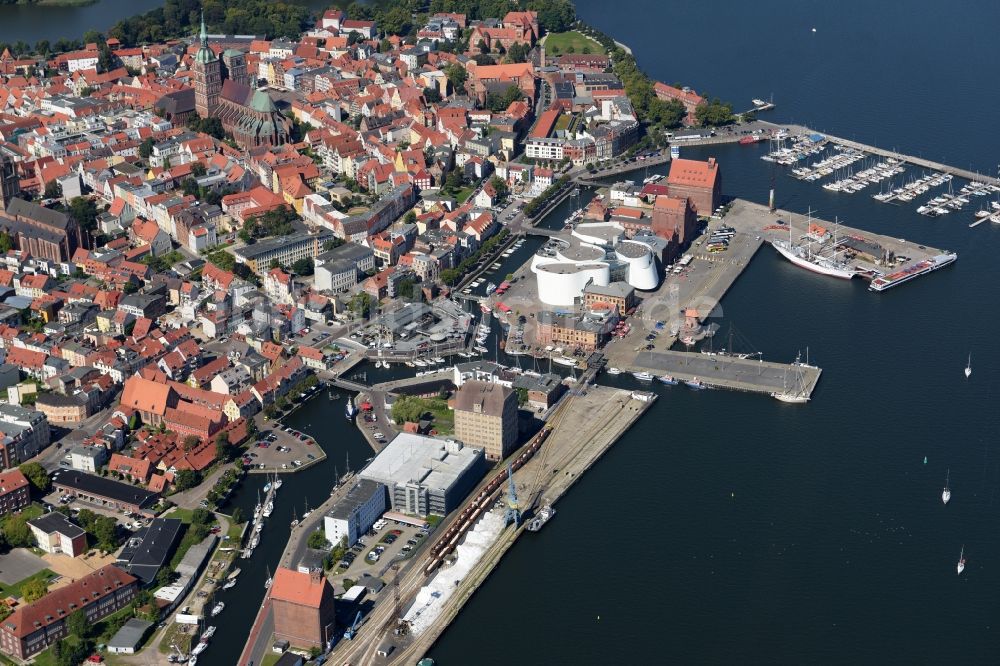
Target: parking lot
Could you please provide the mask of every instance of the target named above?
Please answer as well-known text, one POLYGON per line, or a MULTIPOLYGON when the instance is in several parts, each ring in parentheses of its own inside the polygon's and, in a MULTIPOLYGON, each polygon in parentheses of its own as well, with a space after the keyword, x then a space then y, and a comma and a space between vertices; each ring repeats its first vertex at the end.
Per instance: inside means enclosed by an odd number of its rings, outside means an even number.
POLYGON ((428 540, 426 531, 420 528, 389 520, 377 530, 372 530, 350 549, 348 554, 340 564, 347 564, 347 568, 336 566, 332 580, 337 583, 345 578, 356 580, 366 573, 379 578, 394 562, 410 557, 428 540))
POLYGON ((243 456, 244 464, 253 469, 271 472, 289 472, 324 458, 325 454, 312 437, 297 430, 291 429, 274 422, 269 422, 270 427, 263 429, 259 432, 255 441, 251 442, 243 456))
POLYGON ((53 492, 43 498, 45 504, 52 507, 63 505, 69 506, 74 517, 83 509, 87 509, 99 515, 108 516, 117 520, 120 526, 129 531, 135 531, 149 524, 149 519, 130 512, 123 513, 99 504, 92 504, 84 499, 68 495, 63 495, 58 492, 53 492))

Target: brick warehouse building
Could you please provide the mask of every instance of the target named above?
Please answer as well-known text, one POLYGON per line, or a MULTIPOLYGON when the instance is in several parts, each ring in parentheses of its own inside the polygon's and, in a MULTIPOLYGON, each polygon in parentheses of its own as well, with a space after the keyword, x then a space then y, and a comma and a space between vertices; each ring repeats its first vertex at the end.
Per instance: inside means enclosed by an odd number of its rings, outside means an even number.
POLYGON ((518 410, 516 394, 509 388, 495 383, 472 380, 464 383, 457 392, 455 400, 455 437, 469 446, 480 447, 484 449, 487 460, 503 460, 515 449, 518 432, 518 410))
POLYGON ((137 579, 113 565, 107 565, 61 588, 52 591, 38 601, 20 606, 7 618, 0 622, 0 651, 18 659, 25 660, 44 650, 50 645, 66 636, 65 619, 76 610, 83 609, 89 623, 93 624, 128 605, 137 593, 137 579))
POLYGON ((667 181, 668 190, 671 197, 689 199, 696 212, 699 216, 710 216, 721 202, 722 186, 721 170, 714 157, 710 157, 706 162, 684 159, 676 159, 671 162, 669 175, 667 181))
POLYGON ((334 592, 321 570, 305 573, 285 568, 280 568, 276 571, 270 591, 274 621, 275 640, 285 640, 297 647, 317 647, 324 649, 333 638, 335 623, 334 592))
POLYGON ((694 237, 697 230, 697 215, 690 199, 661 195, 656 197, 651 214, 651 230, 655 235, 668 241, 673 241, 676 245, 670 245, 674 248, 687 246, 694 237))

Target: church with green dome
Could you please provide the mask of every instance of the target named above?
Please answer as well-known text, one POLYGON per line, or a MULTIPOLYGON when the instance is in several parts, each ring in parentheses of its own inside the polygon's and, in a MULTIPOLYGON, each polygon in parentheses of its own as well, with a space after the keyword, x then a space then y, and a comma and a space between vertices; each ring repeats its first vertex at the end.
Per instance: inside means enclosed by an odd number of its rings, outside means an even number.
MULTIPOLYGON (((245 148, 285 144, 289 139, 290 123, 280 112, 265 89, 253 89, 248 83, 245 55, 241 52, 230 49, 225 52, 221 60, 209 43, 203 19, 199 37, 199 47, 192 62, 193 96, 193 109, 201 118, 218 117, 225 131, 232 135, 237 144, 245 148)), ((182 113, 187 95, 179 96, 175 95, 173 109, 182 113)))

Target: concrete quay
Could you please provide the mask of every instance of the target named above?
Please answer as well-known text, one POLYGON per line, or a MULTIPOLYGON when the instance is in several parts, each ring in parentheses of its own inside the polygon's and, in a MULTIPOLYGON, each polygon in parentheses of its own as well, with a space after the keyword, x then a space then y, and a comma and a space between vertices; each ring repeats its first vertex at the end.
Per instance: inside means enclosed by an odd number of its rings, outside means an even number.
MULTIPOLYGON (((807 216, 780 209, 772 212, 764 205, 737 199, 723 221, 745 235, 759 236, 762 241, 788 240, 790 223, 791 235, 796 242, 806 234, 810 220, 807 216)), ((840 240, 850 238, 876 244, 898 257, 907 257, 906 264, 929 259, 947 251, 904 239, 883 235, 840 224, 837 234, 840 240)), ((892 272, 895 268, 877 264, 868 257, 858 255, 854 257, 845 257, 849 264, 861 272, 872 273, 892 272)), ((813 217, 810 222, 823 227, 832 235, 835 228, 834 222, 813 217)), ((810 275, 803 269, 803 277, 810 275)))
MULTIPOLYGON (((635 398, 630 391, 597 386, 588 389, 586 394, 565 397, 550 422, 555 428, 536 455, 513 475, 522 510, 542 504, 554 504, 642 415, 653 403, 652 399, 645 401, 635 398)), ((498 564, 506 552, 524 532, 523 527, 506 529, 490 547, 448 600, 437 619, 426 631, 402 645, 390 658, 391 663, 413 664, 424 655, 498 564)))
POLYGON ((680 381, 696 380, 707 387, 766 394, 785 393, 799 394, 805 397, 811 396, 822 372, 818 367, 797 363, 785 364, 735 356, 674 351, 643 351, 636 355, 634 370, 642 370, 658 376, 666 374, 680 381))
MULTIPOLYGON (((330 496, 314 509, 307 518, 303 518, 299 524, 293 528, 279 562, 279 566, 294 569, 305 552, 308 535, 317 529, 321 529, 324 516, 338 500, 344 497, 353 485, 354 474, 348 473, 330 496)), ((260 664, 271 647, 274 629, 270 593, 268 591, 256 616, 247 642, 237 664, 260 664)))

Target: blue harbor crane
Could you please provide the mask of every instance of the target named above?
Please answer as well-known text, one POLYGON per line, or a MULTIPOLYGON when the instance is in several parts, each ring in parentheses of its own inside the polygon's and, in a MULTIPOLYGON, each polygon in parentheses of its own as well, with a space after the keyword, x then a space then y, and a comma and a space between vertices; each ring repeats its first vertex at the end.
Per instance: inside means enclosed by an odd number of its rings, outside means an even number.
POLYGON ((348 640, 352 640, 356 635, 362 620, 362 612, 358 611, 352 625, 346 630, 344 634, 344 638, 348 640))
POLYGON ((519 527, 521 518, 515 484, 513 478, 512 466, 509 462, 507 466, 508 480, 507 505, 505 516, 505 521, 508 525, 512 522, 519 527))

